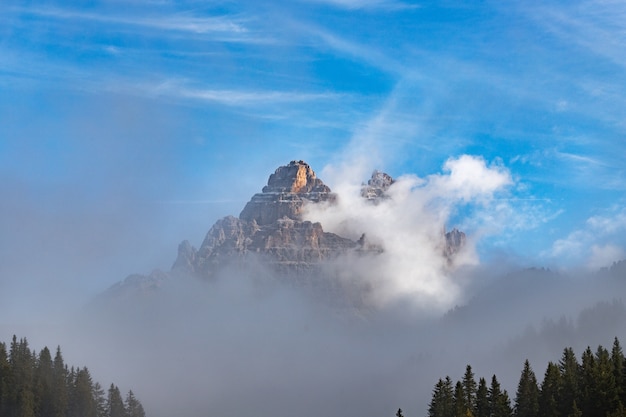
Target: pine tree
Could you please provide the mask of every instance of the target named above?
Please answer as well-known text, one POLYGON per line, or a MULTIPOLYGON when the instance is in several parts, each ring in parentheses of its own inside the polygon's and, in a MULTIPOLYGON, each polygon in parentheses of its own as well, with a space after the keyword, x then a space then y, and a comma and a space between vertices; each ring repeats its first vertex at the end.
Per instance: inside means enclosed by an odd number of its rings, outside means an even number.
POLYGON ((541 387, 539 398, 539 415, 546 417, 560 417, 559 406, 561 383, 561 374, 558 366, 552 362, 549 362, 541 387))
POLYGON ((13 378, 10 390, 10 398, 8 404, 10 408, 8 416, 25 417, 34 417, 35 411, 35 404, 33 392, 33 380, 34 360, 33 355, 29 348, 28 343, 26 338, 20 339, 18 343, 16 336, 14 334, 11 345, 9 362, 13 378))
POLYGON ((454 417, 454 406, 452 384, 450 377, 449 376, 444 379, 446 380, 439 379, 434 388, 431 401, 429 405, 428 414, 429 417, 454 417))
POLYGON ((470 365, 468 363, 462 382, 462 384, 465 396, 465 404, 466 408, 465 415, 471 416, 475 415, 476 401, 476 394, 477 386, 475 381, 474 374, 470 365))
POLYGON ((611 361, 609 351, 599 345, 595 355, 594 383, 593 392, 595 403, 596 412, 598 416, 603 416, 616 409, 619 401, 617 386, 615 380, 613 365, 611 361))
POLYGON ((49 349, 46 347, 40 352, 35 371, 34 393, 36 401, 37 417, 54 417, 54 383, 53 364, 51 355, 49 349))
POLYGON ((617 409, 619 405, 619 398, 617 385, 615 381, 614 368, 608 351, 600 345, 594 355, 589 347, 584 351, 581 359, 580 384, 580 410, 585 417, 604 417, 609 413, 617 409))
POLYGON ((68 409, 68 393, 69 377, 68 370, 64 362, 60 347, 58 345, 53 363, 53 410, 53 417, 65 417, 68 409))
POLYGON ((108 399, 107 403, 108 417, 126 417, 126 411, 123 400, 120 393, 119 388, 112 383, 108 392, 108 399))
POLYGON ((457 417, 467 417, 468 406, 466 401, 466 397, 462 382, 461 381, 457 381, 454 392, 454 415, 457 417))
POLYGON ((77 417, 97 417, 97 411, 95 399, 93 393, 93 383, 88 369, 85 367, 76 371, 70 394, 70 401, 69 406, 70 412, 70 416, 77 417))
POLYGON ((6 344, 0 342, 0 417, 146 417, 142 404, 138 401, 133 392, 129 391, 125 404, 117 387, 112 384, 107 399, 99 383, 93 383, 89 371, 86 367, 69 369, 64 363, 59 346, 53 361, 48 347, 44 347, 38 354, 35 350, 31 351, 25 338, 19 340, 13 335, 8 354, 6 344))
POLYGON ((490 417, 490 413, 489 400, 488 396, 489 394, 488 388, 485 379, 481 377, 479 380, 478 387, 476 393, 475 417, 490 417))
POLYGON ((565 348, 561 359, 559 363, 559 368, 561 376, 561 386, 559 404, 559 411, 561 416, 569 416, 573 411, 573 403, 580 394, 579 390, 580 378, 580 366, 572 348, 565 348))
POLYGON ((621 404, 626 404, 626 359, 622 350, 621 346, 617 337, 615 337, 611 353, 611 360, 616 387, 617 394, 621 404))
MULTIPOLYGON (((126 407, 127 417, 145 417, 145 413, 142 404, 136 398, 131 389, 127 395, 125 403, 126 407)), ((402 410, 398 408, 398 412, 396 414, 397 417, 402 417, 402 410)))
POLYGON ((501 410, 502 416, 513 416, 513 410, 511 406, 511 402, 507 391, 503 390, 500 398, 500 402, 499 409, 501 410))
POLYGON ((5 343, 0 342, 0 415, 5 416, 10 414, 7 404, 9 397, 11 378, 12 380, 8 356, 5 343))
POLYGON ((579 385, 580 390, 577 403, 580 410, 584 416, 591 416, 595 415, 594 410, 594 388, 593 386, 595 382, 595 358, 589 346, 588 346, 581 356, 580 376, 579 385))
POLYGON ((490 410, 490 417, 511 417, 513 413, 511 408, 510 401, 508 394, 505 389, 503 392, 499 383, 497 379, 496 375, 493 375, 488 393, 488 398, 490 410))
POLYGON ((538 405, 539 393, 536 377, 530 365, 528 360, 525 360, 524 367, 519 382, 515 402, 515 417, 537 417, 538 413, 539 403, 538 405))
POLYGON ((97 417, 108 417, 107 412, 107 399, 105 396, 105 392, 100 383, 96 382, 93 387, 93 393, 94 399, 96 406, 96 413, 97 417))

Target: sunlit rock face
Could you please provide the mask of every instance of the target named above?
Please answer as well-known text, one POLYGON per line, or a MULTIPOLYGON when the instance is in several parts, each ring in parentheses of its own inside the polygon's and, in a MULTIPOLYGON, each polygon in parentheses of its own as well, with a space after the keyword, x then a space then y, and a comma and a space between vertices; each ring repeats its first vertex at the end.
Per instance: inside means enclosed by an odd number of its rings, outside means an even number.
POLYGON ((331 191, 315 174, 309 165, 303 161, 291 161, 288 165, 279 167, 269 178, 267 185, 262 189, 262 193, 255 194, 244 208, 239 217, 243 221, 254 221, 260 226, 272 224, 284 217, 295 220, 300 220, 302 208, 305 201, 314 202, 328 201, 332 202, 336 197, 331 191))

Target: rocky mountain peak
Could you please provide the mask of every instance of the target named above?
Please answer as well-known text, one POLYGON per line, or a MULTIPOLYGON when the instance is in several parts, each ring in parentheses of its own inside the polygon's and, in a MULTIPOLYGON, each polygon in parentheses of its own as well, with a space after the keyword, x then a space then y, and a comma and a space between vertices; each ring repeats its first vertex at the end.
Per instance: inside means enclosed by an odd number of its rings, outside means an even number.
POLYGON ((462 232, 455 228, 448 232, 444 232, 445 239, 444 254, 450 263, 455 255, 465 246, 466 242, 466 236, 464 232, 462 232))
POLYGON ((316 203, 323 201, 334 201, 336 197, 322 181, 316 177, 315 173, 307 163, 301 160, 299 161, 291 161, 288 165, 279 167, 269 178, 266 186, 262 188, 262 193, 255 194, 240 213, 239 218, 244 221, 255 221, 259 226, 272 224, 284 217, 294 220, 301 220, 301 213, 304 205, 307 201, 316 203))
POLYGON ((317 178, 315 173, 307 163, 301 160, 297 161, 293 160, 288 165, 279 167, 274 173, 270 175, 267 186, 262 189, 262 193, 286 193, 304 194, 314 192, 319 192, 326 193, 330 192, 330 188, 324 184, 321 180, 317 178))
POLYGON ((378 170, 374 170, 371 177, 368 181, 367 185, 364 184, 361 190, 361 196, 371 201, 376 202, 382 198, 386 198, 385 194, 388 189, 395 181, 391 176, 383 172, 378 170))

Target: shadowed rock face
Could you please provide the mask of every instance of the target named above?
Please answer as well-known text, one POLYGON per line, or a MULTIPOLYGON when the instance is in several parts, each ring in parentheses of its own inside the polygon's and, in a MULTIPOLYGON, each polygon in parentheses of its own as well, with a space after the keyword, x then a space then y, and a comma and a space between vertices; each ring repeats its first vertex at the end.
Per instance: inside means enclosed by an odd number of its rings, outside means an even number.
POLYGON ((455 228, 449 232, 445 233, 445 244, 444 255, 451 261, 455 254, 465 245, 466 241, 466 235, 462 232, 455 228))
POLYGON ((376 204, 382 199, 388 198, 386 192, 393 183, 395 182, 391 176, 381 171, 375 170, 372 175, 367 184, 362 187, 361 192, 361 196, 376 204))

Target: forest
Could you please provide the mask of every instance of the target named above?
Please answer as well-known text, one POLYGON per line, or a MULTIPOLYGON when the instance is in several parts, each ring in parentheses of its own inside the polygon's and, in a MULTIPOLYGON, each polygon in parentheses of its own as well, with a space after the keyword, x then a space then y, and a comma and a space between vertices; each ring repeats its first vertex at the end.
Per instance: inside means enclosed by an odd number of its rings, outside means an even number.
POLYGON ((480 378, 477 384, 471 365, 467 365, 463 378, 455 383, 448 377, 441 379, 435 384, 427 413, 428 417, 622 417, 626 417, 626 360, 617 336, 610 351, 600 345, 594 353, 589 346, 583 353, 579 362, 572 348, 565 348, 559 362, 549 362, 540 385, 528 359, 524 363, 514 400, 510 399, 509 394, 501 387, 497 377, 493 375, 489 384, 485 378, 480 378))
POLYGON ((6 343, 0 341, 0 416, 5 417, 145 417, 145 412, 142 405, 131 390, 123 397, 118 387, 112 383, 106 392, 99 382, 94 382, 87 367, 68 367, 64 362, 59 345, 53 358, 49 349, 45 347, 37 354, 35 350, 31 350, 26 338, 18 339, 14 335, 8 350, 6 343))

